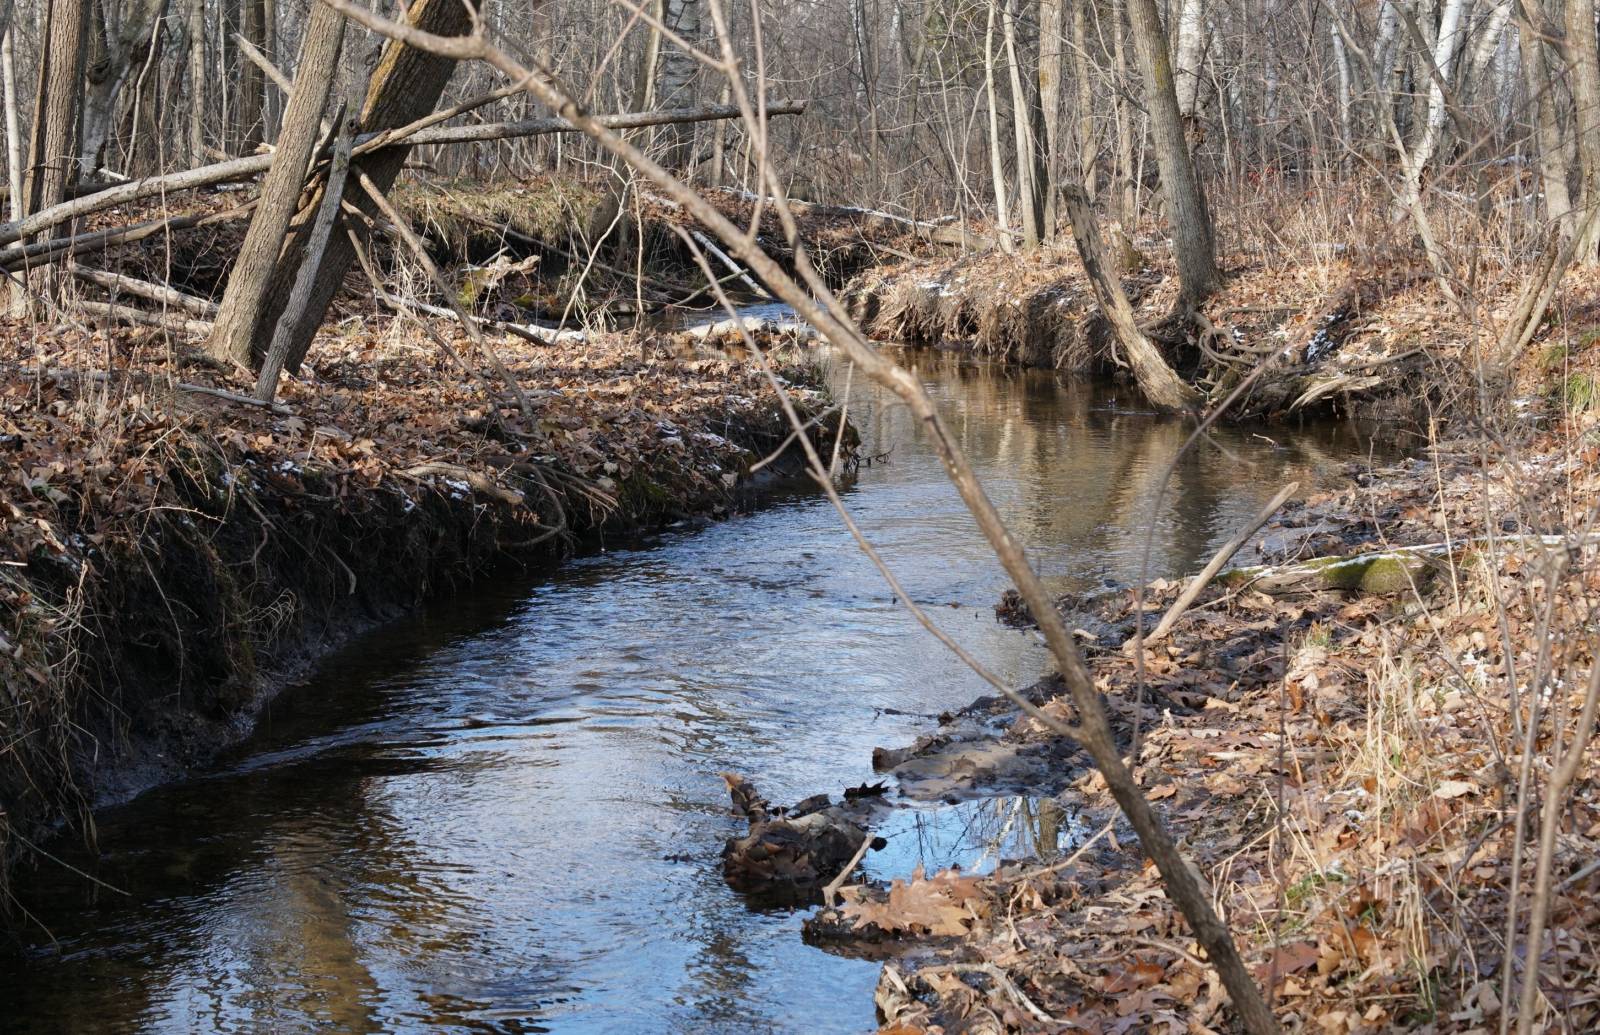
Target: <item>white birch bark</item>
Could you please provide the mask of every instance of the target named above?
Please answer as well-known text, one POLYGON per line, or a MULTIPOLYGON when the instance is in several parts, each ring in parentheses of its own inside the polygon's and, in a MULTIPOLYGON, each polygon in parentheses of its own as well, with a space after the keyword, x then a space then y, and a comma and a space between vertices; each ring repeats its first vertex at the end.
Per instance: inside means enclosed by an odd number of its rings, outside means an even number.
MULTIPOLYGON (((1404 163, 1401 196, 1406 208, 1413 205, 1420 199, 1422 174, 1435 154, 1445 124, 1447 113, 1445 92, 1431 73, 1427 76, 1429 83, 1427 112, 1422 135, 1404 163)), ((1464 36, 1463 16, 1467 0, 1445 0, 1433 53, 1433 65, 1447 84, 1451 79, 1464 36)))
POLYGON ((1180 110, 1185 119, 1192 119, 1196 115, 1202 79, 1202 67, 1207 37, 1207 21, 1204 8, 1204 0, 1173 0, 1177 10, 1176 43, 1174 58, 1174 82, 1180 110))

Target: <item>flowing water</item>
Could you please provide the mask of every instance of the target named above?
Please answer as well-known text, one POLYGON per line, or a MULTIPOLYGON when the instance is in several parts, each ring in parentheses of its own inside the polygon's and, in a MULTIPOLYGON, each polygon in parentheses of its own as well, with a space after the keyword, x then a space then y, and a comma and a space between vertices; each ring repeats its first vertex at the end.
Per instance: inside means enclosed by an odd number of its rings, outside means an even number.
MULTIPOLYGON (((0 954, 0 1029, 10 1032, 525 1031, 868 1031, 877 964, 827 955, 800 942, 800 913, 752 905, 722 884, 717 853, 740 826, 729 814, 719 770, 740 771, 778 801, 870 780, 872 746, 903 744, 984 688, 912 623, 817 492, 775 488, 756 512, 711 526, 676 529, 574 561, 548 577, 503 580, 361 640, 276 701, 253 739, 206 776, 154 791, 99 816, 99 858, 58 843, 54 850, 124 895, 51 865, 28 877, 33 925, 0 954)), ((1136 579, 1157 482, 1189 431, 1103 386, 964 364, 945 354, 910 355, 998 504, 1055 587, 1067 592, 1136 579)), ((1024 685, 1046 670, 1035 636, 998 626, 991 607, 1007 584, 909 415, 857 383, 851 408, 871 453, 885 453, 845 493, 849 507, 918 600, 1003 678, 1024 685)), ((1154 530, 1151 576, 1192 572, 1287 479, 1315 482, 1371 447, 1349 428, 1221 430, 1179 463, 1154 530)), ((1026 799, 909 813, 871 866, 878 874, 904 873, 917 862, 984 867, 996 854, 1070 836, 1070 825, 1026 799)))

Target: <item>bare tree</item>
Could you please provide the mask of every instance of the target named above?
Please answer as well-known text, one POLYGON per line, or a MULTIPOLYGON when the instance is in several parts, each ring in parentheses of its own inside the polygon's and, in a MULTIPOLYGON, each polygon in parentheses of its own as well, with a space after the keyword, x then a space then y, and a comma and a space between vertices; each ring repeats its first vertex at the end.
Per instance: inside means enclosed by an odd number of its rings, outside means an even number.
MULTIPOLYGON (((83 42, 87 12, 86 0, 51 0, 46 8, 43 36, 49 45, 39 61, 33 130, 30 143, 24 215, 46 209, 63 201, 75 165, 78 119, 82 89, 83 42)), ((54 294, 56 281, 45 271, 32 279, 35 293, 54 294)), ((41 227, 47 234, 54 226, 41 227)))

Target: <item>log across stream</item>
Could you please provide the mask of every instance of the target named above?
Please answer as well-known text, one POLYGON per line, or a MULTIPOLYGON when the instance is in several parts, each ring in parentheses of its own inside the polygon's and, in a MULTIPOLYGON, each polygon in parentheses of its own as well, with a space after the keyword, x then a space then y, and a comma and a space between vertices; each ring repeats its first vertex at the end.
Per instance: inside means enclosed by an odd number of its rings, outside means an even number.
MULTIPOLYGON (((55 845, 65 861, 103 884, 61 868, 39 872, 23 905, 38 922, 0 953, 5 1030, 858 1031, 872 1027, 876 964, 832 956, 800 942, 800 914, 743 899, 724 885, 717 853, 742 824, 729 814, 721 770, 739 770, 779 801, 870 779, 873 747, 908 743, 937 713, 975 698, 983 687, 914 627, 818 494, 799 486, 776 486, 756 514, 614 547, 551 574, 490 585, 360 641, 273 705, 256 737, 206 777, 159 789, 99 817, 99 857, 55 845)), ((923 353, 912 356, 1035 562, 1063 592, 1136 579, 1152 495, 1189 428, 1136 409, 1126 392, 923 353)), ((863 389, 858 378, 851 407, 869 453, 888 457, 864 469, 845 499, 912 592, 999 675, 1021 686, 1040 675, 1046 659, 1031 634, 998 626, 992 607, 1006 583, 906 413, 863 389)), ((1322 485, 1370 447, 1352 428, 1313 427, 1296 432, 1225 429, 1179 464, 1155 530, 1151 576, 1191 573, 1287 480, 1322 485)), ((877 872, 983 861, 985 829, 1015 834, 1020 805, 976 805, 911 814, 869 864, 877 872)))

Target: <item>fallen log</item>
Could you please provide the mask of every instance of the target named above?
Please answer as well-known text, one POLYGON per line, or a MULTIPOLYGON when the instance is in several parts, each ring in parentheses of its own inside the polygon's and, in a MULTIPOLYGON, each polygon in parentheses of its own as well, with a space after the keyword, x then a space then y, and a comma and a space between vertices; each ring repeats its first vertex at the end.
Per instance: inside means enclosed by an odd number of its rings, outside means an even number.
POLYGON ((75 277, 111 291, 123 292, 165 305, 178 307, 201 319, 214 319, 219 307, 208 300, 184 293, 168 286, 141 280, 121 274, 75 266, 71 271, 75 277))
POLYGON ((254 209, 254 201, 216 213, 192 213, 152 220, 124 227, 117 227, 22 245, 15 244, 0 250, 0 270, 11 271, 48 262, 66 255, 75 255, 92 250, 133 243, 157 235, 204 225, 247 218, 254 209))
MULTIPOLYGON (((21 220, 0 224, 0 245, 8 245, 71 219, 143 199, 249 179, 269 169, 274 157, 271 153, 245 156, 184 171, 134 180, 48 207, 21 220)), ((578 131, 563 118, 546 118, 475 126, 426 128, 405 137, 390 132, 379 146, 384 147, 469 143, 578 131)), ((597 121, 611 129, 631 129, 670 124, 738 118, 742 114, 736 106, 716 105, 691 108, 670 109, 597 117, 597 121)), ((803 114, 806 101, 775 101, 768 109, 770 114, 803 114)), ((355 138, 356 151, 379 138, 380 133, 367 133, 355 138)))
POLYGON ((72 308, 96 319, 135 325, 158 327, 176 333, 201 337, 209 335, 214 327, 210 321, 187 318, 175 313, 161 313, 110 303, 85 300, 72 303, 72 308))
POLYGON ((1216 581, 1232 588, 1250 588, 1270 595, 1324 590, 1353 591, 1381 595, 1393 595, 1419 589, 1435 576, 1477 555, 1491 541, 1505 547, 1520 546, 1555 549, 1600 545, 1600 534, 1575 538, 1556 535, 1515 535, 1502 537, 1470 539, 1451 543, 1440 543, 1357 552, 1346 555, 1317 558, 1282 565, 1246 567, 1223 572, 1216 581))
MULTIPOLYGON (((477 321, 483 328, 513 335, 538 345, 553 345, 563 343, 581 343, 588 339, 588 332, 566 328, 550 328, 529 324, 521 324, 478 317, 477 321)), ((380 302, 396 310, 407 310, 446 319, 458 319, 454 310, 413 299, 398 297, 384 290, 377 295, 380 302)))
POLYGON ((1192 579, 1152 632, 1143 639, 1146 644, 1157 642, 1166 636, 1210 581, 1256 531, 1268 521, 1298 488, 1298 482, 1292 482, 1286 486, 1246 525, 1216 553, 1204 569, 1192 579))

